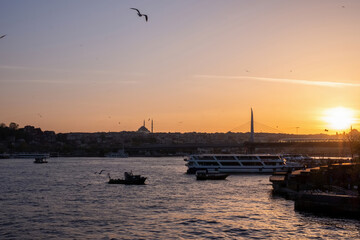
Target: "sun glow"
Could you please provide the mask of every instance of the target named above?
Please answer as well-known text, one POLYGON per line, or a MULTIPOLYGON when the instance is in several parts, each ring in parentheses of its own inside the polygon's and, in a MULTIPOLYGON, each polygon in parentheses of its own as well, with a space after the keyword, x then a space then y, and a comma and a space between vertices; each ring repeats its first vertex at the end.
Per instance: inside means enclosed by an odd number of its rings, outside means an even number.
POLYGON ((328 123, 328 128, 335 130, 342 130, 349 129, 352 124, 354 124, 355 120, 354 116, 355 114, 353 110, 348 108, 340 107, 335 108, 327 109, 324 113, 324 115, 323 120, 328 123))

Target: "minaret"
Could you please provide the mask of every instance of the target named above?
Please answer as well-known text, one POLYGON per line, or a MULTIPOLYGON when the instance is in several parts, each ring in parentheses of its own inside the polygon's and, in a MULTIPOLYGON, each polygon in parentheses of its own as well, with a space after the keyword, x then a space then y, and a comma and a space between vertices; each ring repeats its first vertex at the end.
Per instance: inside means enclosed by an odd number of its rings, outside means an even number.
POLYGON ((249 142, 254 142, 254 124, 253 115, 253 111, 251 107, 251 126, 250 137, 249 142))
POLYGON ((151 133, 153 133, 153 119, 151 119, 151 133))
POLYGON ((143 126, 145 127, 145 119, 143 122, 143 126))

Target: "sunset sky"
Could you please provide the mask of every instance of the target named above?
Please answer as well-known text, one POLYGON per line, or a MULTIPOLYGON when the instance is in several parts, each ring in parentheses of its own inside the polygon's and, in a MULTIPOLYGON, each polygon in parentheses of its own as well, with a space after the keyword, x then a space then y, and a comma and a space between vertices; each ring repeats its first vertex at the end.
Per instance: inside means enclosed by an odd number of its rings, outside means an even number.
POLYGON ((30 125, 58 132, 132 131, 139 129, 145 118, 146 126, 150 128, 149 118, 154 119, 154 131, 159 132, 206 132, 249 131, 250 109, 254 109, 255 131, 274 131, 299 134, 320 133, 333 134, 337 131, 348 130, 349 126, 360 129, 360 0, 304 0, 300 1, 278 0, 150 0, 101 0, 0 0, 0 36, 5 35, 0 41, 0 121, 5 123, 16 122, 21 126, 30 125), (149 16, 149 21, 137 16, 133 6, 149 16), (337 119, 345 124, 336 124, 337 119))

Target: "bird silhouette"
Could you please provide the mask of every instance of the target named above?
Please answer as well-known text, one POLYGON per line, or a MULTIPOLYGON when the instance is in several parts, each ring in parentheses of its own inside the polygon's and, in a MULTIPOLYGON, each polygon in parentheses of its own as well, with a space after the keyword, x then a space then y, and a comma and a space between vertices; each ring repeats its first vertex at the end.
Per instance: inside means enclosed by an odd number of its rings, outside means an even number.
POLYGON ((147 23, 148 19, 148 16, 145 14, 141 14, 139 10, 135 8, 129 8, 136 11, 137 11, 139 17, 140 17, 144 16, 147 23))
POLYGON ((106 170, 102 170, 99 172, 94 172, 94 174, 100 174, 104 171, 106 170))
POLYGON ((0 39, 5 37, 6 35, 7 34, 0 36, 0 39))

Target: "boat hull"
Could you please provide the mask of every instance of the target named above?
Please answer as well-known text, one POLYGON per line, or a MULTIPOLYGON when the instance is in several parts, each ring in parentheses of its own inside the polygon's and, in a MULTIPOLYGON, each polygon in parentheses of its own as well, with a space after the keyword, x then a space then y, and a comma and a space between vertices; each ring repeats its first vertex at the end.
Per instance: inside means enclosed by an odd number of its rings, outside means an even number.
POLYGON ((34 163, 39 164, 49 163, 46 161, 34 161, 34 163))
POLYGON ((136 180, 132 180, 118 179, 109 179, 108 183, 111 184, 117 184, 134 185, 144 185, 145 183, 146 177, 142 177, 136 180))
MULTIPOLYGON (((250 173, 258 173, 271 174, 277 171, 285 171, 283 170, 287 168, 280 167, 282 168, 217 168, 217 171, 221 173, 235 174, 250 173)), ((195 174, 197 171, 202 170, 212 170, 209 168, 188 168, 187 173, 188 174, 195 174)))
POLYGON ((217 174, 215 175, 197 175, 196 178, 198 180, 224 180, 230 175, 226 174, 217 174))
POLYGON ((35 157, 34 163, 40 164, 47 163, 49 162, 45 159, 47 158, 41 157, 37 157, 36 159, 35 157))

